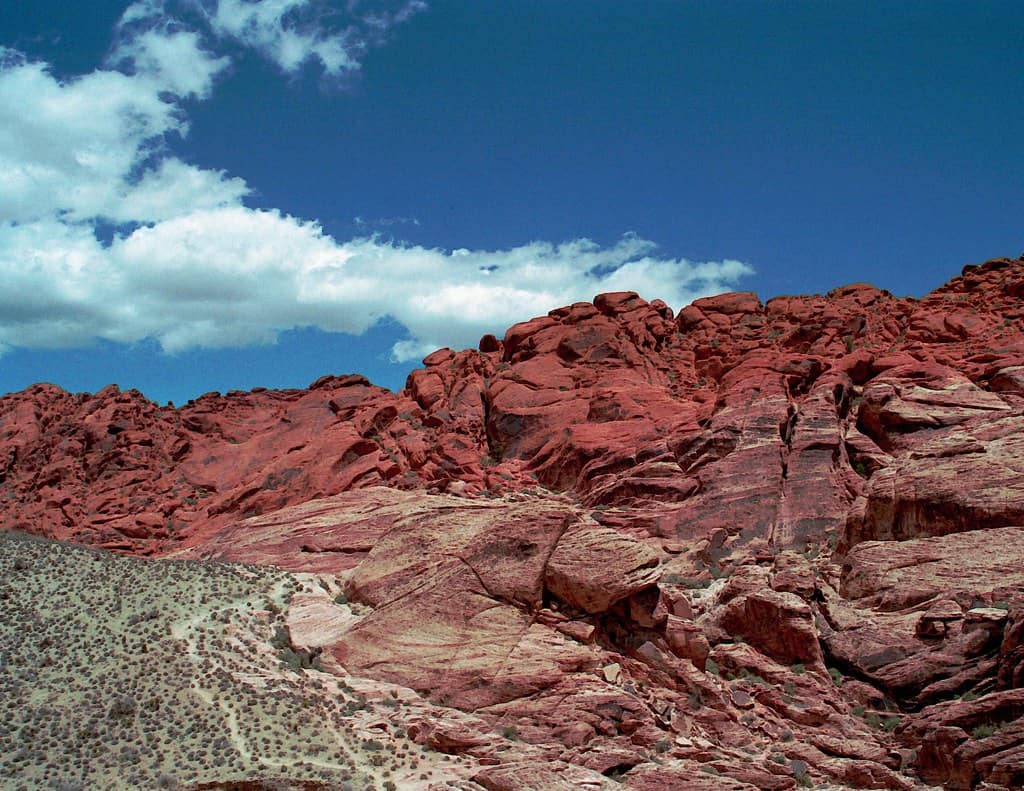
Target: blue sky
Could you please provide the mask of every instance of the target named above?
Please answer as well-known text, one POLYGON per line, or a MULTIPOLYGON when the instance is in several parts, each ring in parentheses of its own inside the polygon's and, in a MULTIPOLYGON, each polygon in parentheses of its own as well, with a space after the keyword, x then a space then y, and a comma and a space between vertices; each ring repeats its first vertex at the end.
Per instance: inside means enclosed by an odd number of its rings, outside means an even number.
POLYGON ((679 308, 695 296, 736 288, 761 295, 820 292, 857 280, 918 297, 977 260, 1024 251, 1024 6, 1017 2, 648 2, 600 0, 433 1, 301 0, 139 0, 135 2, 37 0, 0 6, 0 377, 0 393, 48 380, 76 392, 115 382, 176 404, 210 390, 303 386, 324 373, 360 372, 394 389, 430 348, 473 345, 481 334, 602 291, 631 289, 679 308))

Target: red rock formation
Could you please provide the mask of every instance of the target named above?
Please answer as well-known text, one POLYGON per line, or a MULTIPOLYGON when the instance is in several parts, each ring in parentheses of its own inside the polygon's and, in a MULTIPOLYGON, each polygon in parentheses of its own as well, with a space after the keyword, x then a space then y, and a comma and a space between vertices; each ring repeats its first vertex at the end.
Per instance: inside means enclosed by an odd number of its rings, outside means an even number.
POLYGON ((614 774, 632 788, 787 788, 808 784, 907 789, 920 782, 1014 788, 1024 782, 1024 734, 1017 725, 1024 650, 1024 260, 1001 259, 971 268, 922 300, 900 299, 862 283, 811 297, 778 297, 762 305, 754 294, 727 294, 696 301, 679 312, 631 293, 606 294, 515 325, 500 339, 485 335, 478 350, 434 352, 395 394, 355 376, 323 377, 307 390, 209 394, 177 410, 110 387, 92 396, 41 385, 0 399, 0 525, 135 553, 248 560, 326 575, 367 611, 354 616, 303 604, 301 628, 348 670, 410 686, 436 701, 471 711, 495 729, 510 728, 539 752, 503 762, 491 736, 449 747, 491 763, 474 781, 485 788, 523 787, 543 755, 552 788, 614 774))

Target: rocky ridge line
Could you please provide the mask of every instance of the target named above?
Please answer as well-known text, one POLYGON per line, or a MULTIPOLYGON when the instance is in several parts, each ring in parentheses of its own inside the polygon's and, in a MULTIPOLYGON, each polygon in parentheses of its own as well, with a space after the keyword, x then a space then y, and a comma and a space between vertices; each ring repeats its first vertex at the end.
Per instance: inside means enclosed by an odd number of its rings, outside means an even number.
MULTIPOLYGON (((304 391, 209 394, 179 409, 157 407, 135 392, 71 395, 45 384, 0 399, 0 501, 4 525, 134 553, 248 560, 334 576, 369 613, 339 633, 308 639, 346 668, 405 685, 433 700, 478 716, 482 729, 511 728, 546 757, 546 764, 620 776, 629 788, 693 788, 709 768, 739 788, 790 788, 806 782, 907 789, 924 782, 969 789, 981 781, 1012 788, 1024 781, 1024 744, 1012 721, 1021 714, 1024 496, 1024 260, 999 259, 971 268, 922 300, 900 299, 867 285, 848 286, 823 296, 775 298, 762 305, 754 294, 726 294, 697 301, 678 313, 630 293, 604 294, 483 338, 478 350, 434 352, 395 395, 356 377, 325 377, 304 391)), ((500 760, 500 740, 463 733, 450 748, 496 765, 477 779, 486 788, 522 788, 538 765, 517 768, 500 760)))

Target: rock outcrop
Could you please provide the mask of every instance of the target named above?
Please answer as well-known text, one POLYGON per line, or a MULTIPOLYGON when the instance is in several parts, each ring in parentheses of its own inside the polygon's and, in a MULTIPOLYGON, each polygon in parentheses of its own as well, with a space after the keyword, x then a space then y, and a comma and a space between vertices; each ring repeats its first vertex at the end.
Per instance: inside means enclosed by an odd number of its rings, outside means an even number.
POLYGON ((1019 726, 1024 645, 1024 260, 1000 259, 970 268, 922 300, 901 299, 862 283, 811 297, 779 297, 762 304, 754 294, 726 294, 697 301, 678 312, 632 293, 605 294, 515 325, 500 339, 485 335, 478 350, 434 352, 395 394, 355 376, 324 377, 305 390, 209 394, 176 409, 115 388, 76 396, 46 384, 0 398, 0 526, 136 554, 247 561, 315 574, 352 606, 309 599, 293 603, 295 631, 337 669, 407 687, 453 715, 416 730, 422 740, 481 763, 471 782, 482 788, 600 787, 611 776, 630 788, 971 787, 1015 788, 1024 781, 1024 733, 1019 726), (530 748, 503 754, 510 741, 530 748))

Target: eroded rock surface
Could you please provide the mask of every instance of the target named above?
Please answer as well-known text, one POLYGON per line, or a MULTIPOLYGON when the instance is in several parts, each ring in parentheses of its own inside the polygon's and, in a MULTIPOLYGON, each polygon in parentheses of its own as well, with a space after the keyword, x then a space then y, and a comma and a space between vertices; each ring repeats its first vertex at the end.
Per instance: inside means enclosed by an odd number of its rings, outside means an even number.
POLYGON ((858 284, 818 296, 759 299, 751 293, 698 300, 678 312, 630 293, 606 294, 512 326, 503 339, 485 335, 478 350, 434 352, 395 394, 355 376, 323 377, 306 390, 209 394, 177 409, 111 387, 91 396, 42 385, 0 399, 0 517, 2 525, 130 553, 250 561, 318 575, 328 595, 295 601, 292 632, 334 667, 414 690, 441 713, 415 728, 418 739, 480 763, 461 775, 464 788, 599 787, 612 776, 628 788, 819 788, 1021 787, 1024 737, 1018 724, 1024 652, 1024 260, 998 259, 973 268, 919 301, 858 284))

